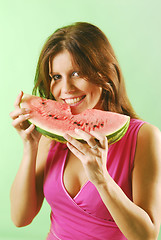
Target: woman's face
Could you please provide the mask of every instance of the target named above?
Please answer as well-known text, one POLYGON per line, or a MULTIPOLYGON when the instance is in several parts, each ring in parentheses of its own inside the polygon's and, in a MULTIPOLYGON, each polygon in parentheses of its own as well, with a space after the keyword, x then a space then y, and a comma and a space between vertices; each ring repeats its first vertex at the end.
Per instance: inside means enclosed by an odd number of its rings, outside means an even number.
POLYGON ((70 54, 67 50, 63 50, 65 51, 59 53, 54 57, 49 65, 49 69, 50 75, 52 79, 50 87, 51 92, 56 100, 58 101, 65 102, 69 105, 73 114, 78 114, 87 109, 98 108, 96 109, 101 109, 100 99, 101 97, 102 92, 102 88, 82 78, 79 74, 79 70, 78 68, 74 66, 71 55, 70 54))

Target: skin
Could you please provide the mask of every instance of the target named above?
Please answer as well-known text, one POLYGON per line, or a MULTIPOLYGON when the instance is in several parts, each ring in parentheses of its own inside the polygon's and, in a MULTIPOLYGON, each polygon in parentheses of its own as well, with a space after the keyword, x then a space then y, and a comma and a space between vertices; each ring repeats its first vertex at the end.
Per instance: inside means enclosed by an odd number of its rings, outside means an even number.
POLYGON ((74 65, 71 56, 68 51, 64 51, 56 55, 53 59, 50 66, 50 75, 52 79, 50 88, 53 95, 57 101, 63 102, 69 99, 80 97, 81 100, 80 103, 69 105, 71 106, 71 110, 73 114, 78 114, 85 110, 86 109, 99 108, 100 110, 100 99, 102 92, 102 88, 97 86, 96 85, 92 83, 87 81, 79 75, 79 70, 74 65))
MULTIPOLYGON (((159 232, 161 217, 161 193, 160 189, 161 179, 161 152, 160 148, 161 140, 161 135, 158 129, 151 125, 146 124, 139 130, 137 147, 135 157, 135 166, 133 172, 132 180, 133 196, 134 201, 129 200, 119 186, 114 181, 107 172, 106 163, 108 148, 108 144, 106 138, 93 133, 93 136, 99 140, 100 146, 95 150, 91 149, 91 150, 67 134, 65 136, 68 142, 67 145, 72 152, 81 160, 88 178, 95 186, 100 194, 100 196, 110 212, 116 223, 127 239, 131 240, 136 239, 157 239, 159 232)), ((90 145, 94 141, 93 137, 83 131, 77 130, 77 133, 90 145)))
MULTIPOLYGON (((108 143, 106 137, 92 132, 89 134, 81 130, 75 129, 76 133, 86 142, 86 145, 74 139, 68 134, 63 135, 67 141, 67 145, 70 151, 66 167, 64 173, 64 183, 68 191, 71 195, 75 196, 84 183, 89 180, 95 185, 104 203, 107 207, 118 226, 128 240, 156 240, 158 236, 159 232, 161 217, 161 193, 160 189, 161 181, 161 133, 157 128, 149 124, 144 124, 140 129, 138 134, 133 173, 132 174, 132 186, 133 202, 127 198, 125 194, 109 175, 106 166, 106 162, 108 151, 108 143), (71 173, 81 172, 81 177, 78 173, 77 178, 72 178, 71 173), (91 148, 97 144, 95 138, 98 140, 96 149, 91 148), (77 179, 77 184, 72 186, 75 181, 77 179), (71 164, 73 160, 77 165, 71 164), (79 172, 76 166, 79 166, 79 172), (70 168, 72 165, 76 167, 70 168)), ((48 152, 51 141, 42 136, 36 132, 33 125, 30 126, 26 125, 26 120, 29 119, 32 113, 20 108, 20 103, 23 93, 21 92, 17 98, 15 104, 15 109, 10 115, 13 120, 13 125, 23 140, 24 148, 24 155, 11 189, 11 215, 16 226, 24 226, 30 224, 40 209, 44 198, 43 191, 43 173, 48 152)), ((100 101, 102 89, 90 83, 83 79, 75 72, 80 72, 74 67, 70 54, 66 51, 56 55, 50 66, 50 74, 53 79, 51 82, 51 91, 57 101, 64 101, 64 99, 86 96, 80 103, 70 107, 76 115, 88 108, 100 108, 100 101)))

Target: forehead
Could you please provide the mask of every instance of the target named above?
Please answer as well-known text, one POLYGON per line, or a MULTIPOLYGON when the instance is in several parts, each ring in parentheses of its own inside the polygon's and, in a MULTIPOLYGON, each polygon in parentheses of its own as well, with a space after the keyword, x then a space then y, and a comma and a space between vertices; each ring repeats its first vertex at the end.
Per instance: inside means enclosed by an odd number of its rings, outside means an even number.
POLYGON ((69 70, 75 68, 76 68, 76 63, 75 65, 74 60, 72 56, 67 50, 63 50, 62 52, 58 53, 51 59, 50 58, 49 65, 50 72, 56 72, 54 71, 58 72, 60 71, 69 70))

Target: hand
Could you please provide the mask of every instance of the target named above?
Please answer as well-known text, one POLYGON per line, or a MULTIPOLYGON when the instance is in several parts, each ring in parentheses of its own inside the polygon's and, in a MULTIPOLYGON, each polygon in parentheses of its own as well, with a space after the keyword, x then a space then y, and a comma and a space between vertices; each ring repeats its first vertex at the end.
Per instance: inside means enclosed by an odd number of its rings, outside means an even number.
POLYGON ((38 144, 39 140, 40 140, 41 134, 35 130, 35 128, 34 124, 32 124, 30 125, 27 120, 30 118, 31 118, 32 112, 31 114, 31 110, 24 108, 20 108, 20 105, 23 94, 22 90, 16 99, 15 104, 14 103, 15 110, 10 113, 10 116, 13 120, 12 124, 13 126, 17 131, 21 137, 24 143, 30 143, 36 145, 34 144, 38 144))
POLYGON ((94 185, 98 185, 101 184, 106 181, 107 177, 108 174, 106 165, 108 149, 108 141, 106 137, 94 132, 93 131, 89 134, 79 129, 76 129, 76 134, 82 138, 87 144, 82 143, 73 138, 68 134, 65 134, 64 137, 67 141, 67 145, 70 150, 74 155, 80 159, 84 167, 86 174, 88 178, 94 185))

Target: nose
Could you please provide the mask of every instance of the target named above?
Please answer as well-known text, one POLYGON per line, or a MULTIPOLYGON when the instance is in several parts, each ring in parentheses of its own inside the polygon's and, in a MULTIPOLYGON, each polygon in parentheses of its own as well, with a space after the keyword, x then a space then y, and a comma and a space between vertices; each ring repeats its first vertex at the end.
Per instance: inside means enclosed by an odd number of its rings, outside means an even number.
POLYGON ((73 92, 74 90, 74 86, 70 77, 65 77, 63 81, 62 82, 62 89, 61 90, 63 94, 68 94, 73 92))

